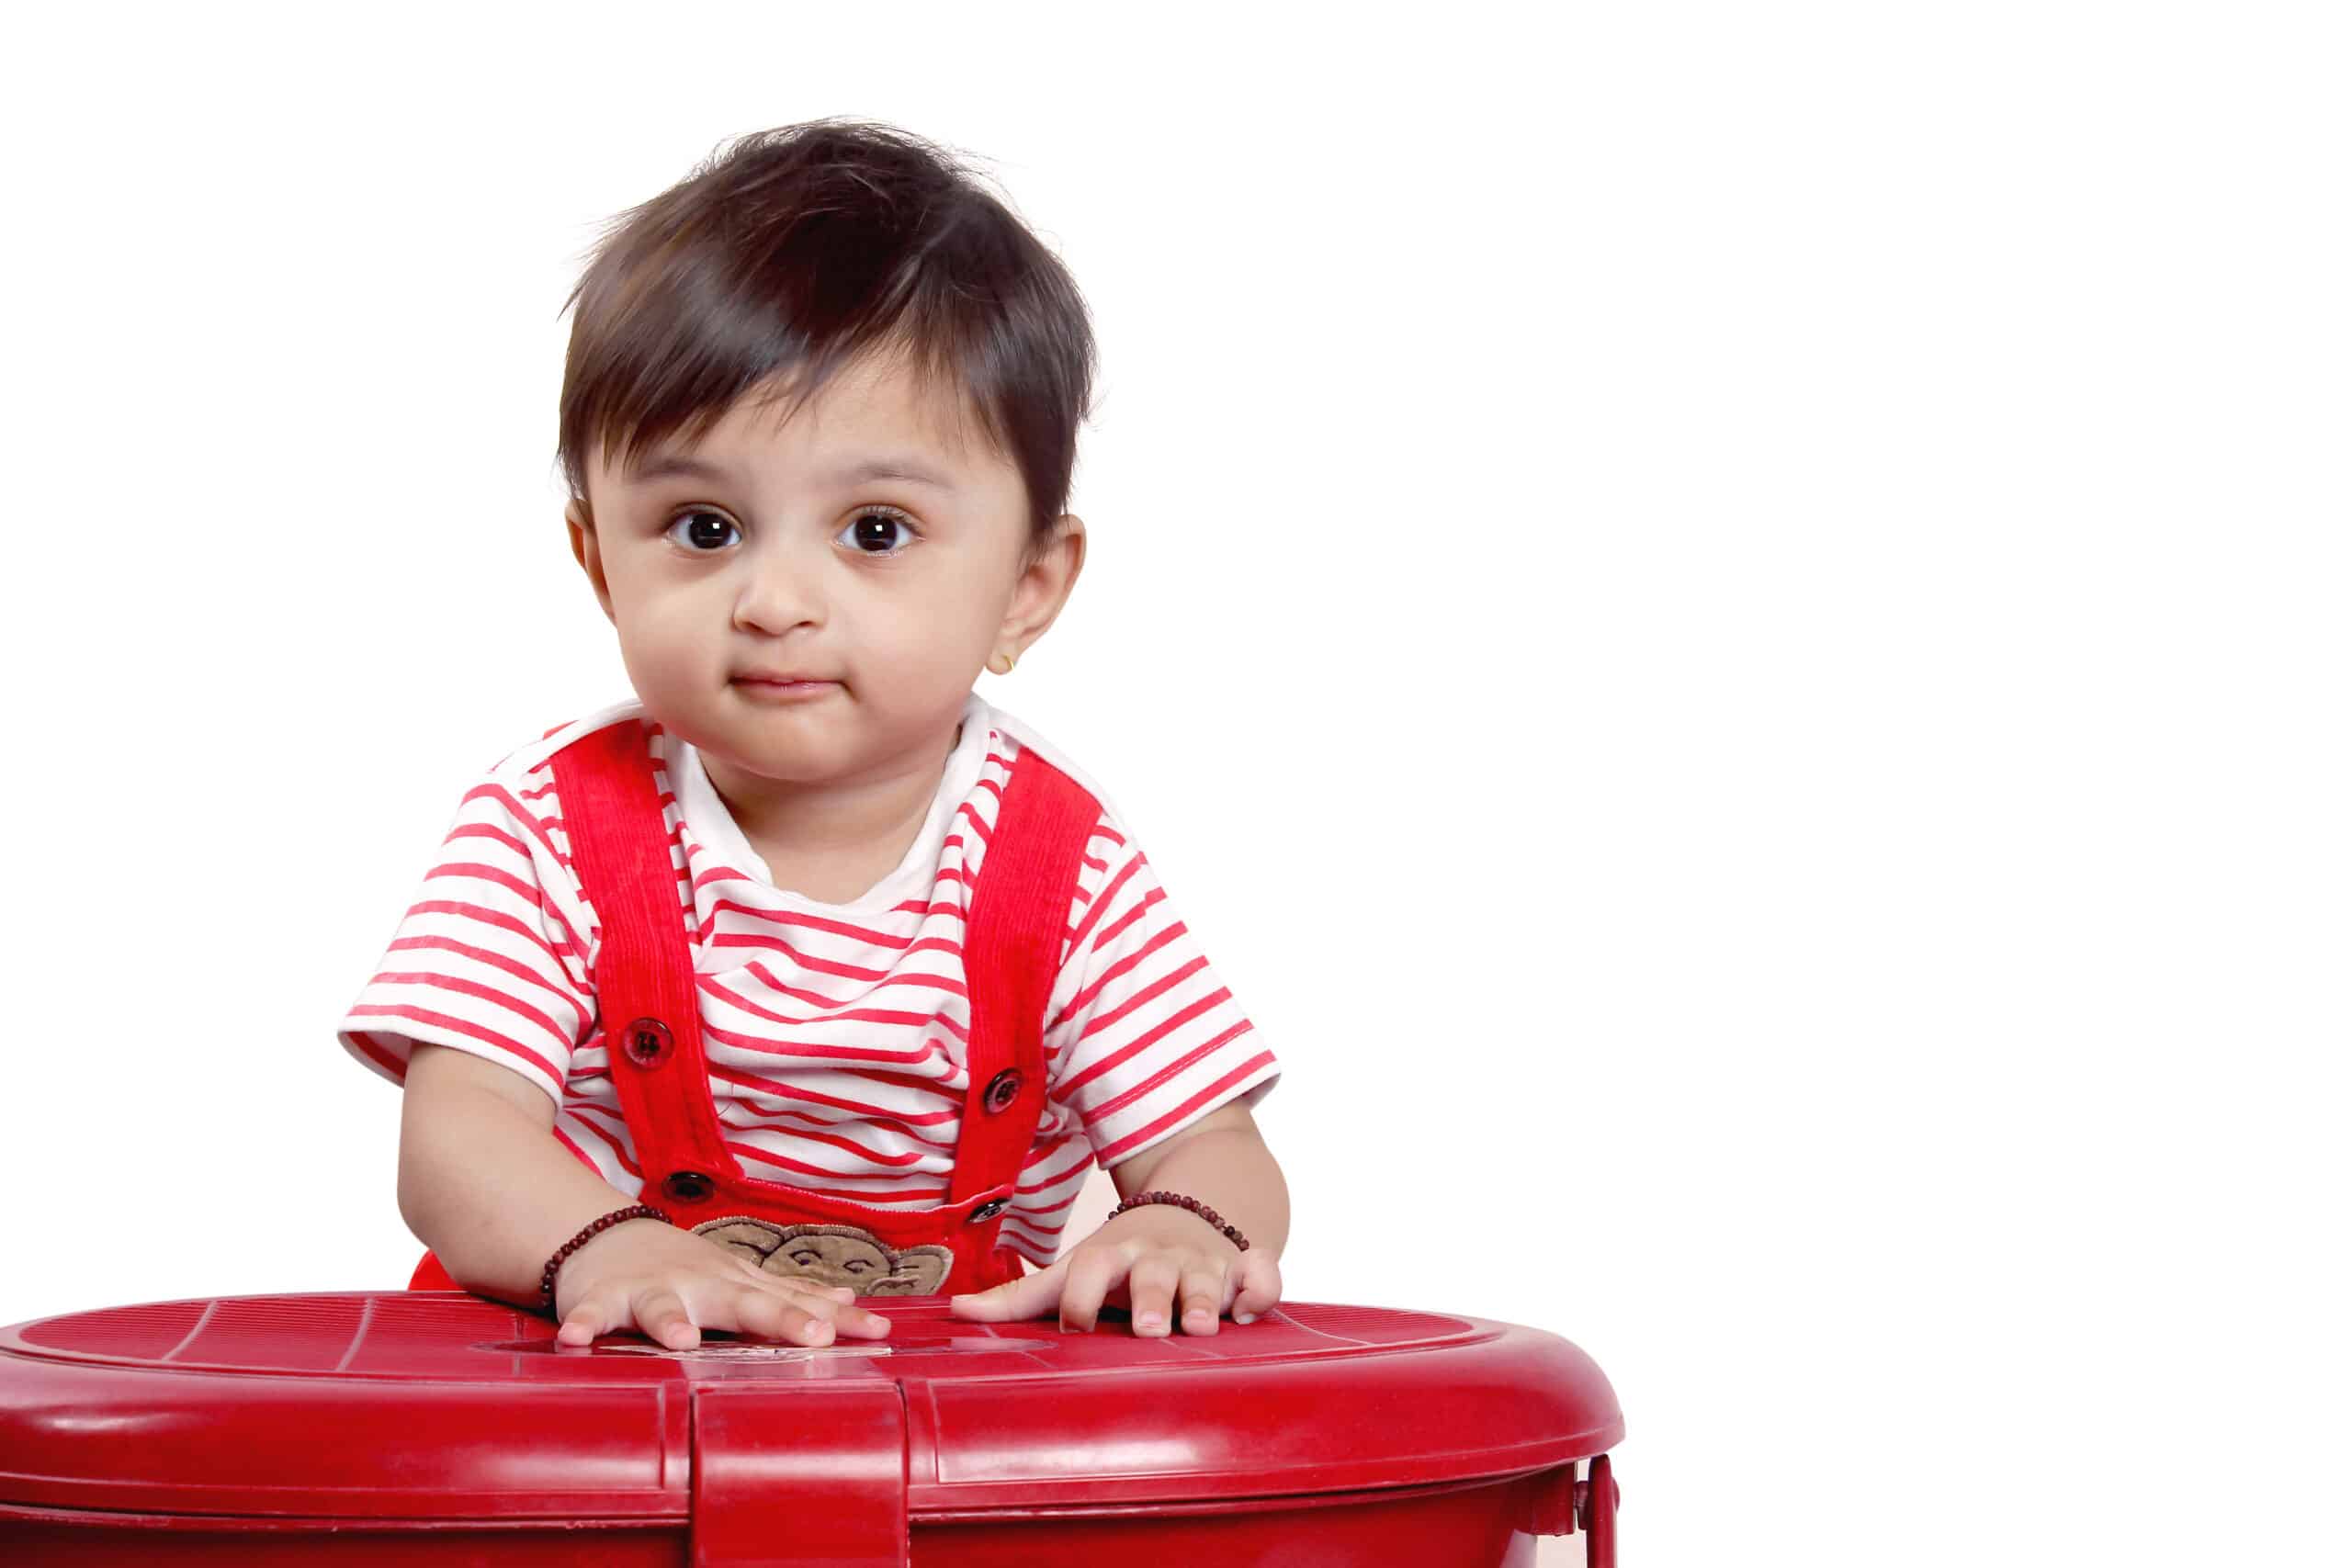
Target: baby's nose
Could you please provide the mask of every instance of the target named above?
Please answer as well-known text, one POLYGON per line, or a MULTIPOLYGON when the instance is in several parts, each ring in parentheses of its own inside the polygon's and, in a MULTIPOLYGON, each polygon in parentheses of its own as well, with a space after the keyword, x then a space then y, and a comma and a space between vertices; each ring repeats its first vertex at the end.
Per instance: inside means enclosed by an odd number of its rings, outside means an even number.
POLYGON ((822 624, 825 612, 820 593, 807 574, 773 569, 751 572, 737 596, 733 619, 739 629, 778 635, 802 624, 822 624))

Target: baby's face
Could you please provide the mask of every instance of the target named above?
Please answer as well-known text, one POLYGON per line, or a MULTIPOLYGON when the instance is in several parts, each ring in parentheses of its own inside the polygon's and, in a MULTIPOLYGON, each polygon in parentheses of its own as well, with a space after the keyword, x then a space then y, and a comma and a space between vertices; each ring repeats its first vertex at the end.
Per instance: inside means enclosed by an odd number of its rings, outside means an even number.
POLYGON ((1028 521, 1020 471, 960 426, 952 399, 922 396, 910 374, 877 360, 844 367, 822 393, 779 423, 783 405, 741 399, 698 445, 649 451, 633 472, 598 455, 588 477, 593 525, 582 558, 617 629, 628 673, 651 716, 747 779, 813 784, 892 775, 925 758, 936 767, 977 674, 999 645, 1021 581, 1020 558, 1028 521), (815 694, 786 701, 745 678, 782 672, 831 682, 815 694), (868 463, 922 471, 936 480, 857 474, 868 463))

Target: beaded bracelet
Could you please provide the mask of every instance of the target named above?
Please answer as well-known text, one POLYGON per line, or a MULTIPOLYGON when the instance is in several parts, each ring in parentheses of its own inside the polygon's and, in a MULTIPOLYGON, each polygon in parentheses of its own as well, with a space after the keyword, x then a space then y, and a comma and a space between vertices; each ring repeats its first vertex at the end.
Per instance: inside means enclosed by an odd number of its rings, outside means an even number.
POLYGON ((1183 1208, 1198 1215, 1234 1242, 1238 1249, 1247 1252, 1250 1244, 1236 1228, 1226 1223, 1215 1210, 1189 1197, 1169 1191, 1154 1190, 1138 1194, 1125 1201, 1113 1210, 1107 1218, 1114 1218, 1128 1210, 1150 1204, 1169 1204, 1183 1208))
POLYGON ((541 1310, 552 1315, 554 1312, 555 1282, 557 1272, 563 1260, 594 1236, 612 1225, 638 1217, 649 1217, 669 1223, 669 1216, 658 1208, 640 1203, 609 1213, 584 1227, 548 1259, 543 1269, 540 1284, 541 1310))

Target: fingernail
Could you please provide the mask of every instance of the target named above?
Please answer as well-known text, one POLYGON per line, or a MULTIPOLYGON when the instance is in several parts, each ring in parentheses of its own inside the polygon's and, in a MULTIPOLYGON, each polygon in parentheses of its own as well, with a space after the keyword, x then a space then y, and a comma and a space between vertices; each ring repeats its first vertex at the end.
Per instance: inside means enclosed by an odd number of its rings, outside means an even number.
POLYGON ((1238 1324, 1245 1325, 1254 1321, 1256 1314, 1238 1313, 1234 1316, 1234 1321, 1238 1324))
POLYGON ((1141 1331, 1156 1331, 1166 1327, 1166 1318, 1155 1314, 1148 1314, 1137 1316, 1135 1320, 1136 1328, 1141 1331))

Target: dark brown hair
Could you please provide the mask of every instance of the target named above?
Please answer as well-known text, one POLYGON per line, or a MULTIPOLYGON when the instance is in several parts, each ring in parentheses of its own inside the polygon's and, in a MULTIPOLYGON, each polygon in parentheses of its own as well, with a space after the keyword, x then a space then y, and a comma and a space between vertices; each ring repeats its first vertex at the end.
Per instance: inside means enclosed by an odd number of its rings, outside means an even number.
POLYGON ((679 184, 609 221, 565 308, 575 307, 560 402, 559 457, 573 497, 585 503, 591 443, 628 465, 676 434, 697 442, 742 395, 763 387, 796 408, 864 352, 898 356, 929 386, 959 392, 961 409, 1024 479, 1032 553, 1046 542, 1068 503, 1080 421, 1089 412, 1097 359, 1086 306, 1061 262, 947 150, 888 125, 835 117, 749 134, 724 145, 679 184))

